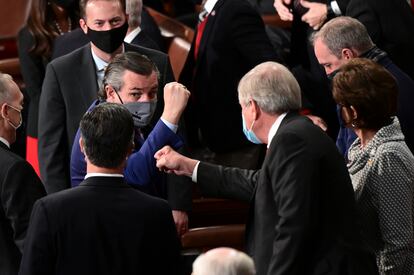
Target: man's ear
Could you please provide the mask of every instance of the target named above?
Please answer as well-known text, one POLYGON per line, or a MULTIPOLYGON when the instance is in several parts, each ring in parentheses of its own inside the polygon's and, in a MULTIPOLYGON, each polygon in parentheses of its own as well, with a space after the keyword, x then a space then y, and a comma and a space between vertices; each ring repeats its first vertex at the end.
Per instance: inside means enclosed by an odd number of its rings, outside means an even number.
POLYGON ((5 103, 3 103, 0 108, 0 114, 2 118, 4 118, 8 117, 8 108, 6 108, 7 104, 5 103))
POLYGON ((79 20, 79 24, 84 33, 87 34, 87 28, 88 28, 86 24, 86 21, 82 18, 80 19, 79 20))
POLYGON ((252 110, 254 117, 253 115, 254 120, 258 120, 261 114, 261 110, 257 103, 257 102, 252 99, 251 102, 251 106, 252 110))
POLYGON ((106 98, 107 102, 109 102, 114 103, 119 101, 115 93, 115 91, 111 85, 107 85, 103 88, 105 89, 106 98))
POLYGON ((343 59, 349 60, 353 58, 357 57, 352 50, 353 49, 348 48, 344 48, 343 50, 342 48, 341 54, 343 59))
POLYGON ((83 140, 81 136, 79 139, 79 141, 80 151, 84 154, 85 154, 83 144, 83 140))

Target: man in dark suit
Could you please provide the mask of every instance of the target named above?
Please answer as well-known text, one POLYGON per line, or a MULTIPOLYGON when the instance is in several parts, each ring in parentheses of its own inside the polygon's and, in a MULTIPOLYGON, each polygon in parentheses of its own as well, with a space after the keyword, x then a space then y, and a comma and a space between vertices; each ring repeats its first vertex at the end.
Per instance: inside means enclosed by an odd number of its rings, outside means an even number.
MULTIPOLYGON (((398 67, 393 63, 388 54, 374 44, 366 28, 362 23, 355 19, 350 17, 339 17, 329 21, 315 34, 313 38, 315 54, 318 61, 324 68, 327 75, 334 76, 342 65, 348 63, 352 58, 361 57, 370 59, 385 67, 397 80, 399 92, 398 99, 398 110, 397 115, 400 122, 402 131, 404 134, 406 143, 412 152, 414 152, 414 113, 412 107, 414 100, 414 81, 398 67)), ((341 126, 337 141, 338 148, 346 157, 349 148, 357 136, 352 128, 346 128, 342 120, 340 122, 341 126)), ((339 112, 337 117, 341 117, 339 112)), ((338 113, 341 108, 338 107, 338 113)))
POLYGON ((30 215, 34 202, 38 199, 46 195, 44 188, 40 180, 30 164, 20 157, 10 151, 10 145, 15 142, 16 136, 16 129, 21 126, 22 120, 21 112, 23 108, 23 95, 16 84, 9 75, 0 73, 0 274, 9 275, 15 275, 18 273, 22 252, 30 215))
MULTIPOLYGON (((157 35, 152 32, 153 27, 158 28, 158 27, 151 17, 142 6, 142 0, 126 0, 126 12, 128 15, 128 30, 124 42, 135 45, 156 50, 164 50, 164 45, 152 39, 154 37, 159 40, 157 35)), ((55 39, 52 57, 52 59, 62 56, 75 50, 89 43, 90 41, 83 31, 79 28, 60 36, 55 39)))
POLYGON ((128 157, 133 147, 134 122, 128 110, 120 104, 103 103, 90 112, 86 113, 80 124, 81 134, 80 146, 87 157, 87 175, 85 180, 79 187, 56 193, 37 201, 32 214, 21 265, 20 274, 24 275, 69 274, 125 274, 178 274, 179 258, 179 244, 170 208, 165 201, 152 197, 133 189, 126 184, 122 174, 128 157))
POLYGON ((293 75, 282 65, 272 62, 266 62, 255 67, 242 78, 239 85, 239 99, 242 110, 244 133, 249 140, 268 144, 268 150, 261 170, 246 170, 238 168, 228 168, 197 161, 177 154, 169 146, 156 153, 157 166, 165 171, 191 176, 206 196, 236 198, 251 203, 249 220, 247 226, 247 250, 254 260, 258 275, 270 274, 275 275, 299 274, 303 275, 322 274, 376 274, 375 259, 361 248, 356 221, 353 188, 344 162, 331 139, 308 119, 297 113, 301 106, 300 88, 293 75))
POLYGON ((256 65, 265 61, 278 59, 276 54, 266 34, 263 22, 260 16, 246 0, 207 0, 204 5, 205 12, 201 14, 209 14, 199 25, 179 81, 188 87, 192 93, 192 98, 189 102, 184 116, 189 137, 190 146, 194 149, 201 143, 214 153, 210 154, 218 163, 230 165, 238 165, 252 167, 257 167, 259 157, 262 147, 248 143, 241 130, 240 106, 237 101, 237 84, 245 73, 256 65), (201 139, 198 138, 201 131, 201 139))
POLYGON ((54 60, 48 65, 42 89, 39 108, 39 160, 41 177, 49 194, 70 187, 69 160, 72 143, 79 125, 80 118, 96 98, 98 89, 106 66, 116 54, 126 51, 135 51, 148 57, 154 62, 160 73, 157 106, 154 117, 154 121, 158 120, 163 109, 163 88, 166 83, 173 81, 173 75, 167 55, 157 51, 138 46, 133 46, 123 42, 127 28, 125 8, 125 1, 91 0, 84 0, 80 1, 81 14, 80 25, 91 41, 89 44, 69 54, 54 60))

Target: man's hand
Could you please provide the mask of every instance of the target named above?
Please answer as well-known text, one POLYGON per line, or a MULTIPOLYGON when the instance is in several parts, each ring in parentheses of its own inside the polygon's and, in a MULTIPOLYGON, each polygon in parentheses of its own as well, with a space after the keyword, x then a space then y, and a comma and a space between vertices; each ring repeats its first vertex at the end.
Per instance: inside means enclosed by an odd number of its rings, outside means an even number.
POLYGON ((274 0, 274 6, 278 14, 283 21, 293 21, 293 16, 292 12, 288 7, 290 4, 292 0, 274 0))
POLYGON ((311 2, 305 0, 301 0, 301 5, 305 8, 310 9, 302 16, 301 20, 306 23, 315 30, 317 30, 323 25, 327 18, 327 6, 325 3, 321 3, 311 2))
POLYGON ((188 231, 188 217, 187 213, 183 211, 173 210, 172 213, 176 228, 178 235, 181 236, 188 231))
POLYGON ((185 86, 179 83, 175 82, 171 82, 166 84, 164 88, 164 111, 161 117, 170 123, 177 125, 182 114, 187 104, 188 100, 190 96, 190 93, 185 86))
POLYGON ((306 115, 315 125, 319 127, 324 131, 328 130, 327 129, 327 125, 323 119, 317 116, 311 115, 306 115))
POLYGON ((154 156, 156 160, 156 166, 162 171, 169 173, 173 173, 177 175, 185 175, 191 177, 194 169, 198 161, 184 156, 180 154, 175 151, 169 146, 165 146, 157 152, 156 152, 154 156))

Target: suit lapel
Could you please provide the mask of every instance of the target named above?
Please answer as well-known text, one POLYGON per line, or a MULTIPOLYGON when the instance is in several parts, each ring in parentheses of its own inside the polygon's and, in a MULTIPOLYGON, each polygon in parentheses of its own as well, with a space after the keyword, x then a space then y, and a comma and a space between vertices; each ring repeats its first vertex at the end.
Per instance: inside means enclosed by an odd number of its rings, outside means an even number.
POLYGON ((219 0, 211 12, 208 16, 207 20, 208 20, 205 26, 201 39, 199 47, 198 52, 197 60, 201 60, 200 59, 203 55, 206 48, 207 43, 211 33, 214 28, 216 17, 222 4, 225 2, 221 0, 219 0))
POLYGON ((84 105, 85 111, 97 97, 98 88, 96 72, 96 67, 94 63, 91 51, 90 43, 83 47, 81 55, 79 74, 78 89, 81 93, 84 105))
POLYGON ((10 149, 11 148, 7 147, 7 145, 0 141, 0 148, 1 148, 5 150, 10 151, 10 149))

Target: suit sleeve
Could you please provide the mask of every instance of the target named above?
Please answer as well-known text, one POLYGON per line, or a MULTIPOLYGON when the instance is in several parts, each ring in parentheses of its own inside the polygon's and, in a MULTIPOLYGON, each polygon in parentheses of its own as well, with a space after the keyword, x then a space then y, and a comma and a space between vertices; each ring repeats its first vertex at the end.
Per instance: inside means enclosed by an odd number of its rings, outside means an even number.
POLYGON ((17 162, 9 168, 6 174, 2 185, 1 196, 2 207, 6 217, 10 222, 13 232, 14 241, 21 252, 23 252, 23 247, 32 207, 36 200, 46 195, 46 193, 42 184, 37 175, 29 164, 23 160, 17 162))
POLYGON ((50 226, 46 210, 41 199, 35 203, 31 217, 24 251, 20 267, 19 274, 30 275, 45 275, 54 274, 55 258, 56 254, 52 242, 52 237, 50 231, 50 226))
POLYGON ((80 135, 80 131, 78 128, 72 147, 70 162, 71 187, 75 187, 79 185, 84 179, 86 174, 86 166, 85 155, 81 152, 79 143, 80 135))
POLYGON ((127 165, 124 171, 124 175, 127 182, 132 185, 139 185, 144 186, 148 184, 157 171, 154 154, 164 146, 169 145, 176 149, 180 148, 183 144, 181 138, 171 130, 160 120, 158 122, 147 138, 144 143, 138 151, 133 153, 129 158, 127 162, 127 165))
POLYGON ((316 166, 318 162, 310 158, 307 146, 304 140, 296 135, 287 133, 279 135, 272 143, 283 144, 274 148, 268 153, 270 164, 265 172, 269 176, 268 180, 271 182, 274 200, 277 205, 275 216, 276 215, 280 218, 274 229, 276 233, 273 242, 273 250, 267 274, 283 275, 286 274, 300 274, 301 264, 308 255, 303 255, 302 249, 306 236, 309 231, 312 217, 311 216, 313 194, 312 191, 318 189, 313 180, 315 171, 320 171, 316 166))
POLYGON ((197 184, 200 188, 204 196, 233 199, 237 199, 242 201, 249 202, 251 199, 259 177, 261 170, 249 170, 236 168, 232 168, 200 162, 197 174, 197 184))
POLYGON ((19 32, 18 39, 18 47, 20 66, 22 75, 25 85, 25 89, 30 100, 29 103, 30 107, 29 108, 30 116, 32 116, 29 120, 30 125, 27 126, 28 135, 33 137, 37 137, 37 126, 38 108, 39 100, 41 92, 42 84, 44 78, 45 72, 45 66, 44 64, 45 60, 43 60, 41 56, 29 52, 34 45, 34 40, 32 36, 26 27, 19 32))
POLYGON ((65 105, 61 94, 60 87, 54 67, 52 62, 47 66, 46 73, 42 89, 39 106, 38 140, 38 148, 40 173, 48 194, 64 190, 70 186, 69 166, 67 165, 69 161, 69 152, 67 152, 67 141, 65 127, 66 123, 65 118, 65 105))

